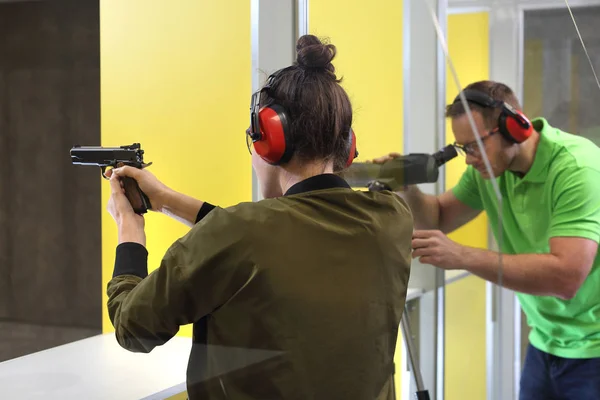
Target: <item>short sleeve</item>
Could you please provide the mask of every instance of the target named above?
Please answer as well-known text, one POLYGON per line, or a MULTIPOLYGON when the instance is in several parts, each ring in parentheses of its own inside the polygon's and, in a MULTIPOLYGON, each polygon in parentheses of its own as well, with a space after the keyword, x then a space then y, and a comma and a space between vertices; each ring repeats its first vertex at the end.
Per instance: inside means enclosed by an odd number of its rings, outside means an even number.
POLYGON ((552 189, 552 196, 553 210, 551 219, 549 237, 555 237, 562 236, 587 238, 598 242, 600 238, 600 171, 587 167, 581 168, 571 168, 561 171, 554 181, 554 185, 552 189))
POLYGON ((483 210, 483 205, 479 188, 477 182, 477 172, 473 167, 469 165, 462 175, 457 185, 452 188, 452 192, 458 200, 472 208, 478 210, 483 210))

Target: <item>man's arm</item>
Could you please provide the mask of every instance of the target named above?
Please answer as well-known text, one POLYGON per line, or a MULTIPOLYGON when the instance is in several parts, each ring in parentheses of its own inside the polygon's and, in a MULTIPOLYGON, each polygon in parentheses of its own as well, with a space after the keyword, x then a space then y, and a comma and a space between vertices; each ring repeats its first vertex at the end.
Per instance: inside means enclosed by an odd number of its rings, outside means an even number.
MULTIPOLYGON (((456 187, 438 196, 423 193, 416 185, 407 186, 404 191, 395 192, 407 202, 413 215, 415 229, 426 230, 439 230, 446 234, 450 233, 474 219, 483 209, 480 196, 475 177, 476 172, 472 167, 468 166, 456 187)), ((370 161, 377 164, 382 164, 402 154, 393 152, 388 155, 383 156, 370 161)))
POLYGON ((459 200, 450 189, 439 196, 425 194, 416 187, 410 188, 402 195, 409 205, 415 217, 415 229, 438 229, 446 234, 450 233, 472 220, 481 213, 481 210, 474 209, 459 200))
POLYGON ((146 248, 139 243, 129 242, 120 243, 117 249, 113 277, 107 286, 109 317, 114 327, 117 340, 122 347, 134 352, 149 352, 155 347, 163 344, 175 336, 181 326, 195 322, 207 315, 230 298, 249 278, 251 272, 242 270, 243 257, 247 256, 245 243, 246 229, 234 220, 230 213, 213 210, 209 216, 192 228, 189 233, 169 248, 158 269, 148 276, 146 248))
MULTIPOLYGON (((589 273, 595 259, 600 238, 600 172, 588 167, 563 169, 553 183, 553 207, 550 226, 549 243, 550 252, 546 254, 502 255, 503 285, 513 290, 529 294, 554 296, 565 299, 570 299, 575 295, 589 273)), ((467 248, 464 255, 466 269, 492 282, 498 282, 499 260, 499 253, 467 248)))
POLYGON ((502 266, 500 270, 500 253, 474 248, 465 248, 462 257, 464 261, 464 269, 484 279, 515 291, 540 296, 553 296, 563 299, 570 299, 574 297, 589 273, 595 259, 598 245, 596 241, 584 238, 572 237, 553 237, 550 241, 550 254, 502 255, 502 266), (499 281, 499 271, 502 272, 502 282, 499 281))
POLYGON ((425 194, 419 190, 416 186, 408 188, 403 195, 415 215, 415 228, 420 230, 427 229, 436 229, 441 231, 446 234, 450 233, 472 220, 483 211, 483 206, 477 181, 477 172, 469 165, 462 175, 457 185, 453 188, 438 196, 425 194))

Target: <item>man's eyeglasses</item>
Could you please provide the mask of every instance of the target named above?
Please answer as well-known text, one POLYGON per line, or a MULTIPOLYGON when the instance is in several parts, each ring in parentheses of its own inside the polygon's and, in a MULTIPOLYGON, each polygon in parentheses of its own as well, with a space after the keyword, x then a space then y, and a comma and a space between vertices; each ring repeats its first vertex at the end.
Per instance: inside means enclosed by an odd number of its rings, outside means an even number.
MULTIPOLYGON (((455 142, 453 144, 459 154, 463 156, 467 155, 477 156, 481 154, 477 141, 473 141, 464 145, 460 145, 455 142)), ((488 133, 489 134, 481 138, 482 142, 489 138, 498 132, 498 127, 488 133)))

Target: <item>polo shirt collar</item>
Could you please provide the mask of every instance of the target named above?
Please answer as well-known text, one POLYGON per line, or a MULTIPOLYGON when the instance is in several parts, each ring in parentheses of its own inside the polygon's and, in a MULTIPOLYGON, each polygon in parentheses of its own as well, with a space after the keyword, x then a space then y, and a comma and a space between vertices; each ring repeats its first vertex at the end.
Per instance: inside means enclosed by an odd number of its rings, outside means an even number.
POLYGON ((522 180, 532 182, 545 182, 547 175, 548 169, 547 167, 551 159, 554 147, 554 142, 552 137, 555 133, 556 128, 552 127, 545 118, 537 118, 532 120, 533 127, 540 135, 539 141, 537 147, 533 164, 522 180))
POLYGON ((349 184, 342 178, 334 174, 322 174, 313 176, 297 183, 291 186, 283 196, 298 194, 311 191, 335 188, 351 188, 349 184))

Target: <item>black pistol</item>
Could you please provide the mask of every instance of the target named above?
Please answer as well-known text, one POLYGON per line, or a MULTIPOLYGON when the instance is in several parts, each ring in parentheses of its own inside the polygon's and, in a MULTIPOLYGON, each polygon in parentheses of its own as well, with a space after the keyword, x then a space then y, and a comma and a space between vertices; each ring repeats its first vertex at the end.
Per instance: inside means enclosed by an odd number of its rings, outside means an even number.
MULTIPOLYGON (((101 174, 106 179, 110 179, 106 175, 106 167, 115 167, 129 166, 141 169, 151 165, 151 163, 144 163, 143 158, 144 151, 138 142, 131 145, 116 147, 86 146, 81 146, 77 145, 73 146, 70 152, 73 165, 97 166, 101 168, 101 174)), ((147 212, 151 207, 149 199, 145 193, 143 193, 135 179, 123 176, 122 180, 126 196, 133 208, 134 212, 141 215, 147 212)))

